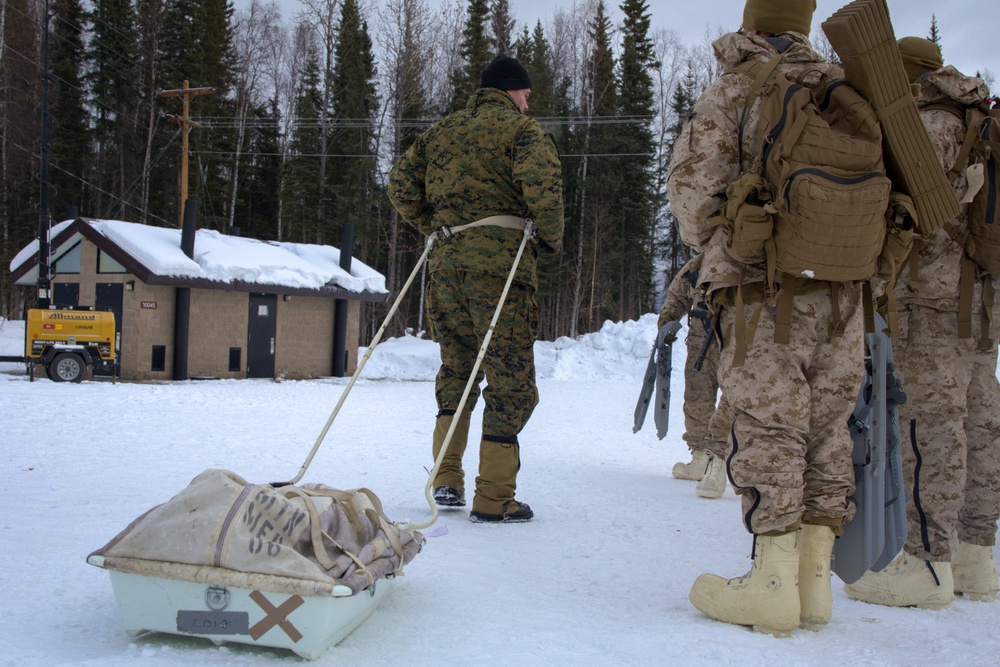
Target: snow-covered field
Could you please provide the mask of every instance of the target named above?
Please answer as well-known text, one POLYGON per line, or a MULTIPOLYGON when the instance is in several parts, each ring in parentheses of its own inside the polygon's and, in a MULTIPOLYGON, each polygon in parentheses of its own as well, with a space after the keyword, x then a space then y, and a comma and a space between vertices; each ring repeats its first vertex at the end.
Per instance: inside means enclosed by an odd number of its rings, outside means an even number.
MULTIPOLYGON (((995 665, 1000 663, 1000 604, 957 600, 945 611, 883 608, 849 600, 834 579, 834 619, 822 632, 796 631, 790 639, 776 639, 706 619, 686 599, 691 583, 702 571, 735 577, 748 569, 751 539, 739 522, 739 500, 729 489, 721 500, 698 500, 693 483, 671 479, 670 466, 688 455, 682 440, 682 373, 674 371, 671 430, 664 440, 656 440, 651 414, 642 432, 632 435, 632 414, 655 328, 654 315, 636 322, 608 323, 600 333, 536 346, 541 402, 523 435, 518 493, 537 513, 533 523, 503 526, 470 524, 466 510, 443 512, 434 527, 447 527, 447 535, 431 538, 372 618, 314 663, 318 665, 826 665, 995 665)), ((129 638, 122 630, 107 574, 83 561, 143 511, 170 498, 206 468, 227 468, 256 483, 294 477, 348 381, 198 381, 158 384, 29 382, 16 365, 0 365, 0 472, 0 666, 101 665, 257 665, 302 662, 286 651, 163 635, 129 638)), ((304 479, 346 489, 364 485, 378 493, 390 518, 425 521, 431 515, 423 496, 435 408, 432 379, 436 368, 436 346, 408 337, 378 346, 304 479)), ((22 322, 0 322, 0 354, 19 354, 24 336, 22 322)), ((465 469, 476 470, 478 406, 465 469)), ((684 345, 675 345, 674 369, 684 366, 684 345)))

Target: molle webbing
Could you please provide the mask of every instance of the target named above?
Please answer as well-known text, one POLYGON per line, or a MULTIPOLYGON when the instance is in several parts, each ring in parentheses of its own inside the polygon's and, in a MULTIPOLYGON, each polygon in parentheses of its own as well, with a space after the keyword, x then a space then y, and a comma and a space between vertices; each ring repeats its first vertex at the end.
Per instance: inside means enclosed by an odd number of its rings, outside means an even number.
MULTIPOLYGON (((713 292, 710 299, 713 304, 734 307, 734 357, 732 365, 737 368, 745 363, 747 349, 754 339, 762 309, 767 305, 776 307, 774 340, 775 344, 787 344, 790 339, 790 326, 794 308, 794 296, 810 293, 819 290, 830 290, 832 307, 831 335, 841 335, 845 329, 839 305, 839 296, 843 284, 782 275, 777 293, 770 292, 764 284, 759 282, 747 284, 742 284, 713 292), (746 304, 757 304, 748 322, 746 318, 746 304)), ((870 290, 867 301, 871 302, 870 290)))
POLYGON ((819 67, 799 68, 797 76, 775 70, 783 58, 780 53, 767 61, 748 60, 728 70, 752 79, 740 118, 740 145, 751 142, 759 151, 757 165, 727 187, 724 211, 712 224, 723 224, 729 237, 726 250, 733 259, 744 264, 766 264, 767 284, 773 288, 778 272, 818 280, 836 282, 867 280, 876 273, 886 234, 885 215, 892 183, 883 175, 882 136, 874 111, 855 91, 819 67), (758 110, 757 130, 752 142, 744 135, 750 110, 756 103, 758 110))
MULTIPOLYGON (((959 339, 972 337, 972 317, 974 290, 975 283, 980 279, 979 271, 975 262, 966 256, 963 256, 961 268, 957 320, 957 335, 959 339)), ((993 343, 991 336, 991 312, 995 297, 995 292, 991 275, 984 275, 981 282, 982 286, 980 317, 980 334, 978 342, 979 350, 989 350, 993 343)))
POLYGON ((959 215, 959 206, 953 190, 942 170, 925 168, 938 163, 935 151, 920 118, 898 49, 885 0, 855 0, 824 22, 822 27, 830 43, 843 62, 847 82, 868 100, 879 115, 887 154, 892 158, 886 161, 895 167, 895 173, 890 174, 896 187, 912 197, 917 213, 917 223, 921 232, 927 234, 959 215))

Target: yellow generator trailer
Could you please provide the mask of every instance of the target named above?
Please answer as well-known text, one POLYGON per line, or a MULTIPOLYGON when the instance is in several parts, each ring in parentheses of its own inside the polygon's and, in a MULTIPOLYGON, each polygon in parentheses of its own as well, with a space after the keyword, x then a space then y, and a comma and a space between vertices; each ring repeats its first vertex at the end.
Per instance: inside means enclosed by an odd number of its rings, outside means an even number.
POLYGON ((79 382, 84 378, 88 366, 97 366, 113 373, 115 364, 116 335, 114 313, 105 311, 53 309, 29 309, 25 329, 25 355, 29 368, 36 363, 44 366, 50 379, 57 382, 79 382))

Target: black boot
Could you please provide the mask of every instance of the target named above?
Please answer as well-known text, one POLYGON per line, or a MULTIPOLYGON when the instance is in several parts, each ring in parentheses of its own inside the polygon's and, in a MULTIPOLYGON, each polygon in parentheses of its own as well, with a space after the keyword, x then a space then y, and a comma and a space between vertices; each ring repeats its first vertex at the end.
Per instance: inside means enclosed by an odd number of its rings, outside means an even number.
POLYGON ((504 504, 502 514, 487 514, 475 511, 470 512, 470 521, 477 523, 520 523, 529 521, 534 517, 533 512, 526 503, 510 500, 504 504))
POLYGON ((435 488, 433 496, 435 503, 440 507, 464 507, 466 503, 462 491, 449 486, 442 486, 435 488))

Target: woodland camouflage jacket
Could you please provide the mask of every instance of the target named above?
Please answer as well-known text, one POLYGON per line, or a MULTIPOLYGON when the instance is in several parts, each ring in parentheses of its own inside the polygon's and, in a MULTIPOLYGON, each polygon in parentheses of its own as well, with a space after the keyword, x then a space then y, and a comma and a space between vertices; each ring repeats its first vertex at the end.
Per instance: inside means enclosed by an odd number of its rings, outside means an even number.
MULTIPOLYGON (((758 158, 758 103, 751 106, 741 137, 741 114, 752 85, 750 77, 737 73, 726 73, 709 85, 699 98, 676 143, 668 174, 667 187, 671 211, 678 220, 680 235, 685 244, 704 255, 699 281, 710 291, 739 284, 741 270, 745 270, 744 283, 764 281, 764 267, 741 264, 730 258, 725 249, 727 235, 722 227, 709 225, 709 219, 718 213, 724 203, 727 187, 742 174, 753 169, 758 158)), ((767 41, 753 34, 729 33, 714 41, 713 47, 718 64, 726 71, 747 60, 769 61, 778 52, 767 41)), ((792 32, 781 34, 792 42, 777 70, 796 76, 806 69, 828 72, 834 76, 843 76, 840 68, 828 64, 811 47, 805 35, 792 32)))
MULTIPOLYGON (((557 149, 536 120, 522 113, 507 93, 496 89, 482 88, 471 97, 466 108, 449 115, 422 134, 392 168, 389 183, 389 198, 404 220, 427 235, 443 225, 458 226, 496 215, 512 215, 532 219, 538 228, 539 239, 553 244, 562 240, 564 226, 561 169, 557 149)), ((490 226, 469 229, 447 240, 435 241, 429 264, 431 271, 446 269, 465 270, 507 277, 523 235, 519 230, 490 226)), ((537 287, 536 246, 528 244, 515 279, 537 287)))
MULTIPOLYGON (((896 285, 896 295, 901 308, 910 303, 916 303, 947 311, 957 311, 961 268, 964 251, 944 227, 917 240, 918 275, 916 282, 912 281, 910 265, 904 267, 896 285)), ((916 99, 918 107, 944 103, 961 107, 963 114, 966 106, 980 104, 990 93, 981 79, 964 75, 952 66, 948 66, 917 79, 920 89, 916 99)), ((956 161, 966 133, 965 123, 953 114, 943 109, 922 108, 921 117, 944 170, 949 171, 956 161)), ((956 195, 960 200, 966 193, 965 165, 960 165, 961 175, 952 175, 951 181, 956 195)), ((948 224, 962 231, 968 224, 968 204, 962 204, 960 215, 948 224)), ((977 281, 974 303, 980 303, 979 291, 982 282, 977 281)))

